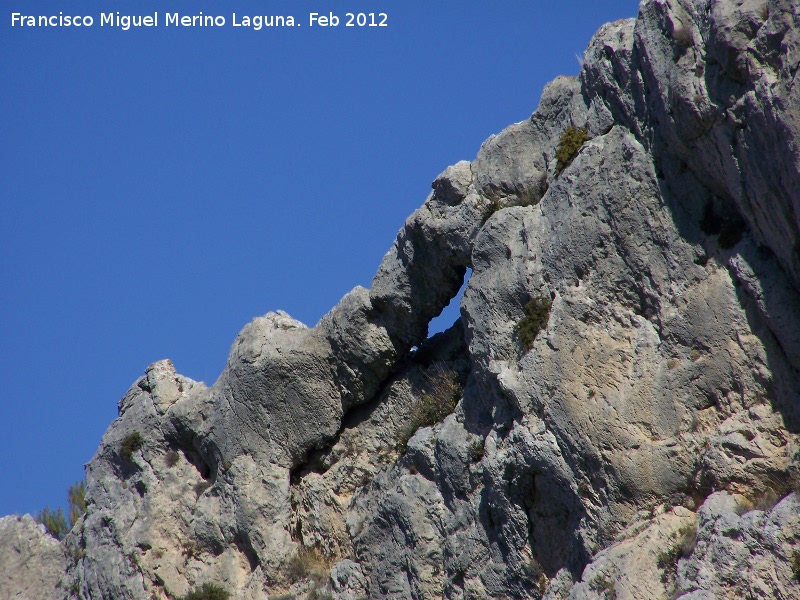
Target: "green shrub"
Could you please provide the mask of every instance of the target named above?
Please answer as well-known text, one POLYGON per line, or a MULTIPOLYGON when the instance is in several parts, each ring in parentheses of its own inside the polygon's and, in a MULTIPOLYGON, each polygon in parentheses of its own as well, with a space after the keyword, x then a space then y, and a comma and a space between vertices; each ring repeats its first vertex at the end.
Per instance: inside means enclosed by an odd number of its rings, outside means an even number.
POLYGON ((66 517, 61 507, 54 511, 47 507, 35 515, 34 519, 45 526, 46 530, 57 539, 61 540, 74 526, 79 519, 86 511, 86 502, 85 498, 86 490, 86 485, 85 480, 81 480, 72 485, 68 491, 68 512, 66 517))
POLYGON ((205 582, 202 586, 191 591, 185 596, 181 600, 228 600, 230 593, 216 584, 205 582))
POLYGON ((614 581, 604 574, 598 574, 588 582, 589 587, 593 590, 604 595, 609 600, 615 600, 617 597, 614 581))
POLYGON ((68 503, 69 507, 68 512, 70 530, 86 511, 86 484, 85 480, 81 480, 70 486, 68 493, 68 503))
POLYGON ((537 296, 527 303, 523 308, 525 315, 516 326, 516 330, 522 344, 526 351, 530 350, 539 332, 547 326, 552 303, 550 299, 542 296, 537 296))
POLYGON ((199 557, 203 552, 203 548, 201 544, 195 540, 184 540, 181 542, 182 550, 182 554, 189 560, 199 557))
POLYGON ((791 557, 791 566, 793 575, 796 580, 800 581, 800 550, 794 550, 791 557))
POLYGON ((46 507, 35 516, 35 520, 44 526, 48 533, 57 539, 62 540, 70 528, 65 517, 63 509, 60 506, 57 511, 53 511, 48 507, 46 507))
POLYGON ((121 442, 119 450, 120 456, 127 462, 131 462, 133 453, 142 449, 144 444, 144 441, 141 435, 138 431, 134 431, 126 436, 121 442))
POLYGON ((462 386, 458 373, 449 369, 436 368, 426 375, 428 379, 426 390, 421 396, 418 403, 413 407, 405 424, 398 433, 398 442, 396 448, 402 455, 406 451, 408 442, 415 432, 420 428, 434 425, 453 412, 462 394, 462 386))
POLYGON ((485 439, 482 437, 478 437, 472 441, 469 447, 469 455, 472 462, 480 462, 483 457, 485 449, 485 439))
POLYGON ((583 144, 590 139, 588 135, 588 130, 585 128, 580 129, 570 125, 563 133, 560 139, 556 154, 557 163, 556 168, 556 175, 559 175, 574 160, 583 144))
POLYGON ((85 550, 81 546, 74 544, 69 544, 65 546, 65 552, 70 559, 73 565, 77 565, 85 556, 85 550))

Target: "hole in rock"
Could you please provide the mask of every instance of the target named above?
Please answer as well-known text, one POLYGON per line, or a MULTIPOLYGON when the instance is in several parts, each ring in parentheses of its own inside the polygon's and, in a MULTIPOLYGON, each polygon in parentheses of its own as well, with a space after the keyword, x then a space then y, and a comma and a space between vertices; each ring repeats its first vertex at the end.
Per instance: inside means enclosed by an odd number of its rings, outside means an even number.
POLYGON ((214 474, 212 466, 205 461, 199 454, 193 451, 184 449, 183 451, 187 461, 193 465, 204 480, 209 481, 214 474))
POLYGON ((460 318, 460 305, 462 297, 470 277, 473 269, 467 268, 462 285, 455 297, 448 304, 439 315, 431 320, 428 325, 428 338, 437 333, 443 332, 451 327, 455 321, 460 318))

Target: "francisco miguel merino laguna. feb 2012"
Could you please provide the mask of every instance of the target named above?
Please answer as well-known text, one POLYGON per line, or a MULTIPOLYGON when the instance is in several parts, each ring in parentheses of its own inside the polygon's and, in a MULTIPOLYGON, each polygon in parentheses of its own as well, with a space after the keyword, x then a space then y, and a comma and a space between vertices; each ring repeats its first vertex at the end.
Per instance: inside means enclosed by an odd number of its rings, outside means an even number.
MULTIPOLYGON (((61 12, 57 15, 26 15, 19 13, 12 13, 12 26, 33 27, 91 27, 97 22, 102 27, 114 27, 125 30, 137 27, 223 27, 228 23, 223 15, 206 15, 201 12, 194 15, 182 15, 176 12, 163 14, 156 12, 146 15, 133 15, 116 12, 100 13, 98 20, 89 15, 65 15, 61 12)), ((295 26, 294 16, 274 15, 239 16, 233 12, 230 25, 251 27, 257 30, 263 27, 278 26, 295 26)))
MULTIPOLYGON (((140 15, 121 14, 117 12, 100 13, 98 21, 101 27, 115 27, 126 30, 136 27, 158 27, 162 25, 166 27, 224 27, 228 22, 223 15, 206 15, 201 12, 195 15, 182 15, 177 12, 171 13, 140 15)), ((55 15, 29 15, 13 12, 11 27, 93 27, 96 19, 90 15, 65 15, 62 11, 55 15)), ((292 15, 239 15, 232 13, 230 25, 234 27, 247 27, 258 31, 264 27, 288 27, 301 26, 292 15)), ((347 13, 343 18, 347 27, 387 27, 388 17, 387 13, 347 13)), ((326 15, 318 13, 309 13, 309 26, 320 26, 324 27, 339 26, 341 19, 333 13, 326 15)))

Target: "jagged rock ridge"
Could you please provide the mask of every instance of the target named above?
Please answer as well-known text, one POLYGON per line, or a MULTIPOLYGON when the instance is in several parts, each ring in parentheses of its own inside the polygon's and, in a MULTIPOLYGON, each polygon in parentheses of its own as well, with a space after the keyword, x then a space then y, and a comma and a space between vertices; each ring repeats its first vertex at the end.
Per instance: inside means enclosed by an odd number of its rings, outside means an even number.
MULTIPOLYGON (((800 60, 798 7, 787 0, 726 2, 644 0, 638 18, 605 25, 590 43, 579 78, 559 78, 548 86, 534 115, 486 141, 472 163, 461 162, 439 175, 427 200, 406 222, 368 289, 356 288, 312 329, 278 311, 256 319, 239 334, 222 375, 211 388, 178 375, 167 360, 152 365, 120 402, 119 414, 87 468, 87 513, 55 553, 32 523, 11 517, 0 521, 0 535, 31 559, 67 572, 63 578, 5 577, 0 588, 7 597, 176 598, 204 582, 219 584, 238 598, 310 597, 359 598, 800 598, 800 498, 797 493, 800 419, 800 100, 794 82, 800 60), (548 321, 527 350, 516 331, 527 303, 534 298, 550 298, 548 321), (427 324, 457 292, 471 267, 458 324, 426 341, 427 324), (558 142, 568 127, 585 128, 589 138, 563 172, 557 165, 558 142), (452 414, 434 424, 418 421, 424 405, 456 392, 458 401, 452 414), (144 443, 128 457, 119 449, 135 431, 144 443)), ((0 549, 0 571, 11 569, 13 553, 0 549)))

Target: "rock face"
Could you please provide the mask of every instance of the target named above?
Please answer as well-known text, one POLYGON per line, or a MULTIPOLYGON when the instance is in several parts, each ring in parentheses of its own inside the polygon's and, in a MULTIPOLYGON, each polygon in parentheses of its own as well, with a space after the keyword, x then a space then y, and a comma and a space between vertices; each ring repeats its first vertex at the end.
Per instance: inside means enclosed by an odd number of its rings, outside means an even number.
POLYGON ((30 516, 26 515, 21 517, 9 516, 0 519, 0 578, 0 599, 37 600, 41 598, 60 597, 66 593, 61 588, 68 561, 63 548, 53 537, 46 533, 44 526, 36 524, 30 516))
POLYGON ((181 377, 167 360, 153 364, 128 392, 87 471, 87 512, 59 547, 27 520, 0 520, 0 597, 152 599, 178 598, 204 583, 218 585, 239 598, 576 598, 800 598, 800 99, 795 77, 800 58, 799 8, 788 0, 644 0, 637 18, 603 26, 590 43, 579 78, 559 78, 548 86, 534 115, 486 141, 472 163, 461 162, 441 173, 422 207, 409 217, 368 289, 356 288, 311 329, 280 311, 255 319, 238 335, 224 373, 212 387, 181 377), (454 297, 471 268, 459 320, 449 331, 426 340, 428 322, 454 297), (564 155, 565 131, 585 130, 588 141, 564 155))

